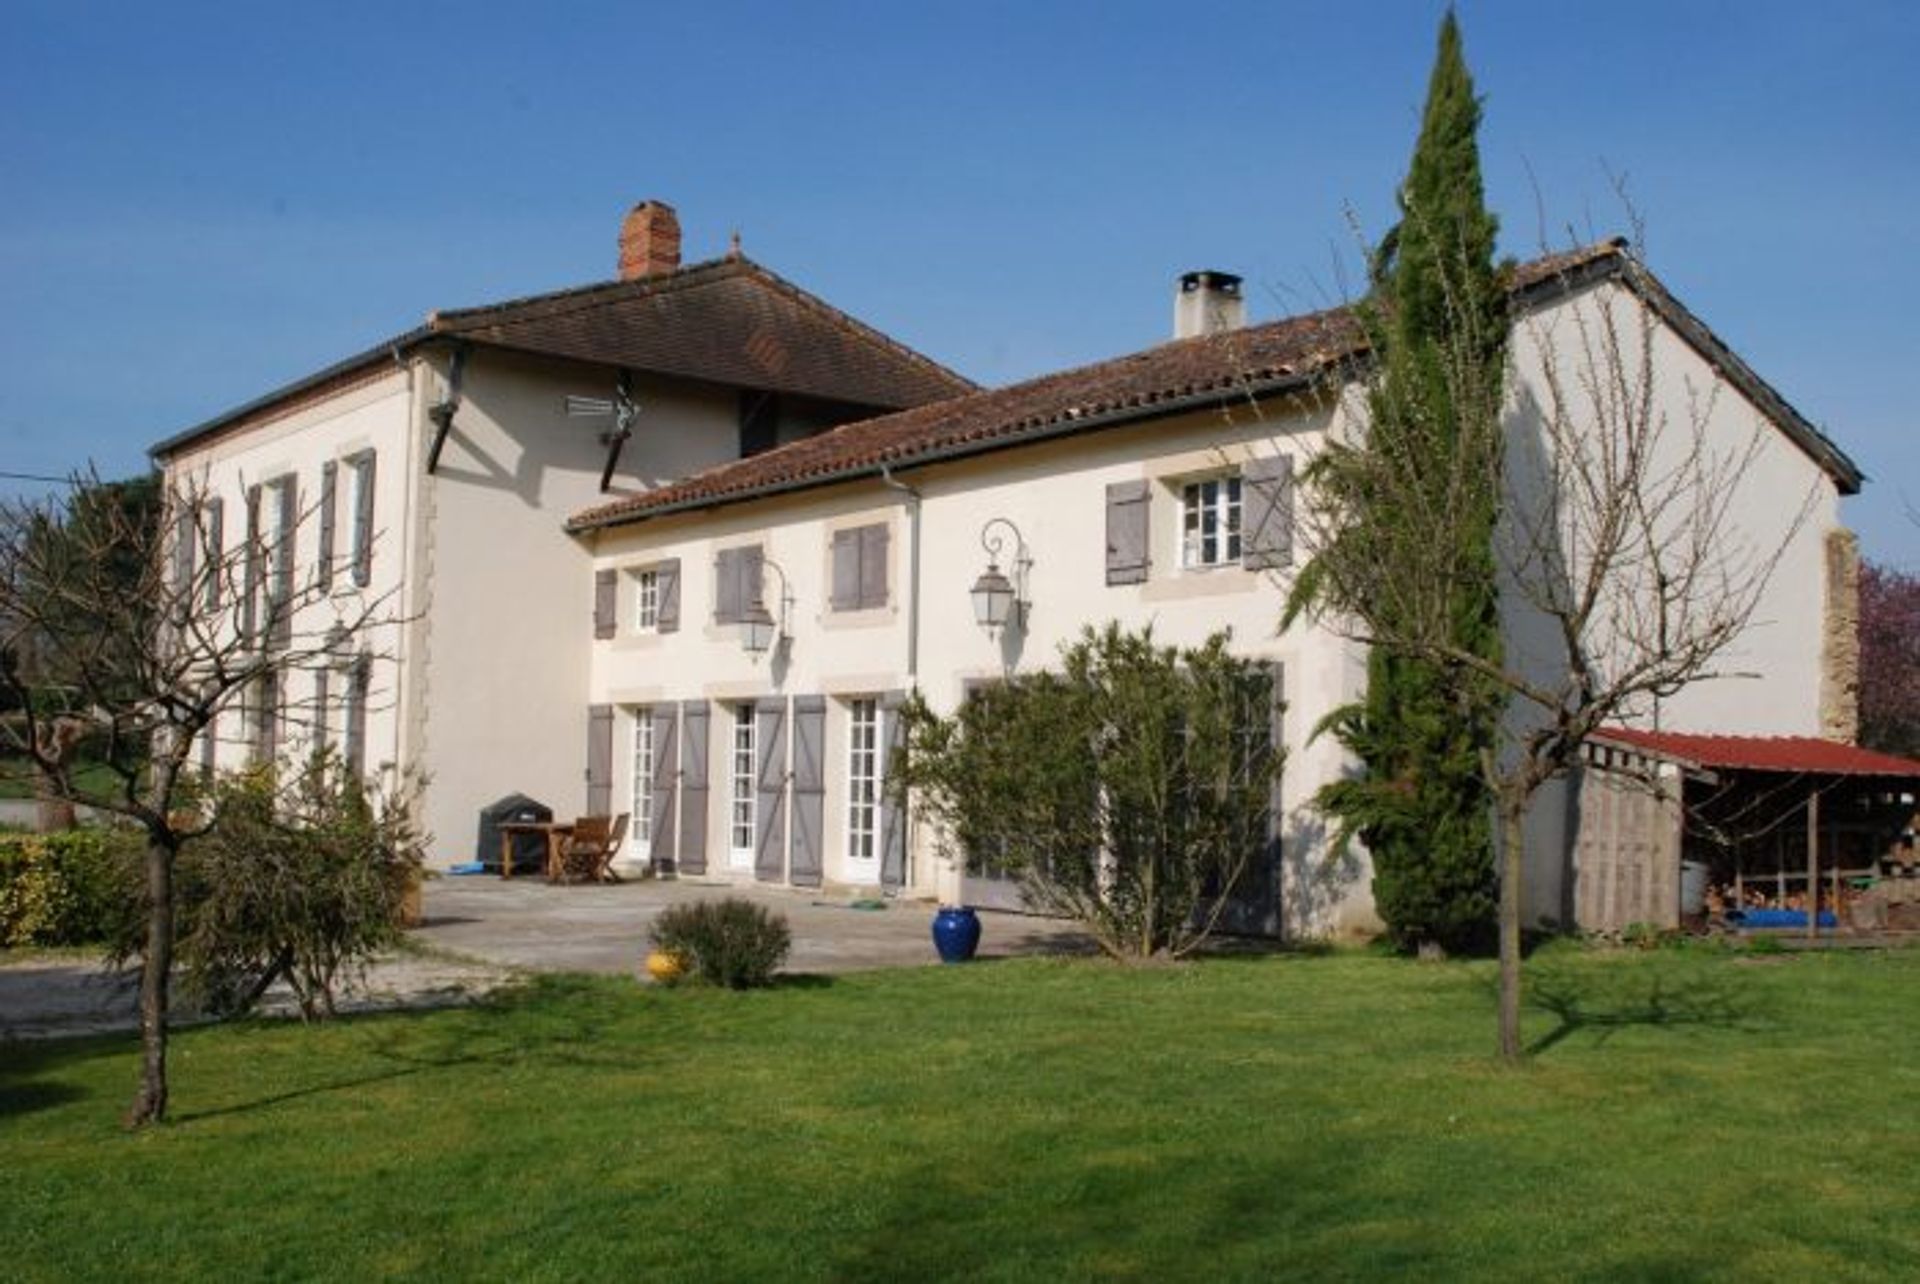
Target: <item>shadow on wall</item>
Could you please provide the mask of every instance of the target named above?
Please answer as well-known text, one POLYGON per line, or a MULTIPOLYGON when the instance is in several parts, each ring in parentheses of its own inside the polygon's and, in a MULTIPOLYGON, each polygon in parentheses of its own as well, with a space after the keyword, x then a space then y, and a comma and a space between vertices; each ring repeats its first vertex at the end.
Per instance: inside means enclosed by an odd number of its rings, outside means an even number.
POLYGON ((1378 927, 1370 907, 1353 903, 1365 891, 1370 865, 1356 848, 1335 848, 1329 844, 1329 827, 1323 815, 1303 808, 1288 819, 1283 840, 1281 909, 1285 939, 1296 943, 1378 927))

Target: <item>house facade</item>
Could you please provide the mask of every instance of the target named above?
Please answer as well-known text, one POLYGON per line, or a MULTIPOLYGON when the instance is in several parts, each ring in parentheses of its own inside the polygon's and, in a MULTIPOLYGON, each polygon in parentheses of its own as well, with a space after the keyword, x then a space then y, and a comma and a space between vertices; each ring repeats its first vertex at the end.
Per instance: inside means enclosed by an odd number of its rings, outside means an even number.
POLYGON ((969 391, 972 385, 739 255, 682 267, 677 215, 659 202, 643 202, 624 221, 617 281, 487 307, 431 314, 423 325, 154 447, 170 493, 192 498, 217 549, 258 540, 273 564, 260 592, 282 577, 320 584, 292 629, 312 637, 335 615, 370 611, 374 620, 333 663, 285 675, 280 688, 223 711, 199 752, 208 767, 292 759, 324 741, 384 784, 414 781, 436 863, 474 859, 477 810, 508 793, 527 793, 566 815, 581 804, 589 651, 582 641, 590 559, 562 527, 569 513, 856 419, 969 391))
MULTIPOLYGON (((1279 628, 1283 595, 1305 552, 1293 478, 1324 445, 1364 431, 1363 336, 1345 309, 1247 326, 1235 277, 1195 272, 1180 281, 1172 343, 1000 389, 981 390, 737 255, 683 268, 673 211, 649 201, 627 217, 618 281, 431 317, 423 326, 155 447, 170 487, 223 514, 220 540, 271 544, 270 583, 318 578, 317 613, 375 602, 387 609, 343 654, 224 714, 202 747, 209 767, 291 757, 323 741, 385 782, 416 781, 435 864, 478 859, 477 813, 506 794, 530 794, 560 815, 630 813, 625 866, 704 880, 896 894, 1017 908, 1018 890, 992 863, 956 851, 889 799, 885 776, 909 692, 951 712, 979 686, 1054 664, 1062 647, 1109 620, 1185 647, 1223 630, 1268 680, 1260 733, 1287 749, 1260 866, 1230 918, 1238 927, 1299 937, 1368 932, 1375 924, 1364 852, 1335 850, 1310 799, 1354 764, 1316 725, 1364 690, 1365 649, 1316 622, 1279 628), (1017 603, 1000 628, 976 623, 974 589, 1003 576, 1017 603)), ((1725 538, 1768 550, 1765 594, 1724 658, 1736 678, 1698 683, 1633 713, 1644 725, 1752 735, 1852 736, 1845 648, 1851 546, 1837 507, 1862 481, 1857 468, 1615 243, 1525 264, 1516 275, 1509 460, 1539 454, 1556 389, 1581 386, 1582 342, 1598 319, 1651 319, 1644 355, 1657 409, 1740 458, 1725 538)), ((1569 922, 1576 820, 1569 785, 1545 790, 1530 820, 1529 918, 1569 922)), ((1517 609, 1508 618, 1508 654, 1551 667, 1557 652, 1540 619, 1517 609)))
MULTIPOLYGON (((1298 558, 1292 477, 1329 437, 1356 433, 1364 411, 1349 389, 1361 336, 1340 311, 1242 327, 1232 280, 1201 273, 1184 280, 1175 311, 1187 337, 1128 357, 882 417, 577 513, 568 526, 592 551, 600 622, 589 668, 589 770, 597 808, 632 812, 643 838, 632 854, 662 869, 713 879, 895 891, 977 904, 1006 904, 1017 895, 990 866, 967 858, 887 805, 882 785, 899 700, 918 689, 936 710, 953 711, 975 685, 1046 666, 1087 627, 1114 621, 1184 646, 1227 628, 1235 651, 1266 666, 1278 698, 1270 730, 1289 752, 1274 804, 1271 863, 1243 923, 1300 937, 1363 932, 1374 926, 1364 854, 1334 852, 1309 799, 1352 765, 1314 726, 1364 687, 1365 650, 1310 621, 1279 629, 1282 595, 1298 558), (976 625, 970 590, 991 567, 1012 580, 1025 606, 997 632, 976 625), (763 652, 744 645, 755 624, 773 639, 763 652)), ((1689 687, 1639 716, 1739 734, 1836 734, 1827 619, 1841 496, 1859 486, 1858 470, 1614 244, 1525 266, 1517 288, 1510 454, 1540 438, 1550 368, 1576 358, 1569 341, 1594 315, 1652 316, 1648 365, 1661 407, 1744 460, 1725 538, 1775 551, 1765 594, 1726 658, 1743 677, 1689 687)), ((1529 918, 1563 922, 1572 884, 1566 860, 1547 860, 1529 872, 1529 918)), ((1568 795, 1546 791, 1532 819, 1536 852, 1570 851, 1568 795)), ((1554 655, 1523 613, 1511 621, 1509 646, 1547 666, 1554 655)))

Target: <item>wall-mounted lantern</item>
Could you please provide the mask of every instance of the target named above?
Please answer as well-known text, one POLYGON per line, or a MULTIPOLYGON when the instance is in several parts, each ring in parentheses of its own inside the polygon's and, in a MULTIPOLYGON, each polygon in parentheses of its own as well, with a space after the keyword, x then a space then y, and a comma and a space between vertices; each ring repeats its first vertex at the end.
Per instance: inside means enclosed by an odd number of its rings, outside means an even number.
POLYGON ((976 621, 993 636, 1010 623, 1024 627, 1030 604, 1028 593, 1028 572, 1033 563, 1026 542, 1017 527, 1009 519, 994 517, 982 527, 981 544, 990 556, 987 567, 970 590, 976 621), (998 559, 1005 542, 1003 537, 992 533, 997 526, 1004 526, 1014 541, 1013 575, 1011 579, 1000 570, 998 559))
POLYGON ((756 656, 766 653, 789 635, 789 624, 794 601, 787 578, 779 565, 771 559, 763 557, 761 563, 763 571, 770 569, 779 576, 780 588, 778 618, 770 611, 764 601, 764 587, 746 608, 741 618, 741 642, 745 651, 756 656))

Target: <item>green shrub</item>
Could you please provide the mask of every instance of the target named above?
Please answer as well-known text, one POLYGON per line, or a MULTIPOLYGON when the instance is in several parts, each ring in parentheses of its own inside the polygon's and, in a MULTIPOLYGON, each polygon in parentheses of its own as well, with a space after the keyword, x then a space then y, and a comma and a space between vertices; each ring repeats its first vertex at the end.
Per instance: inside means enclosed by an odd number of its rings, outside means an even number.
MULTIPOLYGON (((187 994, 216 1016, 247 1012, 277 979, 288 982, 306 1018, 332 1014, 338 983, 397 938, 401 903, 420 876, 422 844, 403 800, 371 796, 330 758, 310 763, 282 787, 271 772, 253 771, 220 778, 200 802, 215 817, 209 830, 183 845, 176 868, 176 957, 187 994)), ((136 934, 120 941, 122 955, 136 955, 142 942, 136 934)))
POLYGON ((1273 831, 1272 794, 1286 751, 1273 734, 1280 698, 1269 669, 1230 654, 1225 631, 1188 650, 1159 646, 1149 628, 1130 633, 1111 623, 1062 648, 1059 672, 1039 671, 975 690, 951 716, 941 717, 916 697, 906 708, 907 749, 888 763, 889 787, 930 822, 951 856, 964 858, 974 871, 998 868, 1017 880, 1029 907, 1081 922, 1104 951, 1118 958, 1178 957, 1196 949, 1220 926, 1263 929, 1274 921, 1279 857, 1273 831))
POLYGON ((791 932, 785 916, 773 913, 752 902, 736 896, 715 900, 703 900, 670 907, 659 915, 650 930, 654 947, 683 958, 692 976, 708 983, 738 989, 766 986, 790 952, 791 932))
POLYGON ((111 942, 125 933, 135 911, 141 842, 137 832, 107 828, 91 828, 48 834, 0 834, 0 946, 67 946, 111 942))

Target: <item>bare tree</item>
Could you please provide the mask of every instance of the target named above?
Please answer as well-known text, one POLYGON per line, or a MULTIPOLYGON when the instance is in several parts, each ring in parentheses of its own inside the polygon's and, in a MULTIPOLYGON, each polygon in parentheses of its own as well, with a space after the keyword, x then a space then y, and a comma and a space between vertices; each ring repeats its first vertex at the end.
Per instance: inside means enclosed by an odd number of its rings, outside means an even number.
MULTIPOLYGON (((1522 297, 1504 381, 1490 379, 1467 342, 1448 348, 1443 363, 1456 415, 1498 425, 1498 430, 1400 433, 1382 450, 1362 428, 1355 440, 1335 441, 1305 472, 1301 524, 1310 555, 1289 604, 1361 642, 1439 664, 1466 705, 1489 683, 1508 705, 1498 742, 1483 752, 1481 770, 1495 801, 1499 854, 1500 1054, 1518 1060, 1525 820, 1537 791, 1579 764, 1582 742, 1605 723, 1657 716, 1660 703, 1694 682, 1731 675, 1728 652, 1752 623, 1773 572, 1813 510, 1816 492, 1778 497, 1765 530, 1741 518, 1756 497, 1750 475, 1769 437, 1757 412, 1750 432, 1731 432, 1715 415, 1725 390, 1718 369, 1700 385, 1660 377, 1663 291, 1623 246, 1566 254, 1530 304, 1522 297), (1476 654, 1452 641, 1448 584, 1462 569, 1444 561, 1463 545, 1457 526, 1491 497, 1500 505, 1494 548, 1505 644, 1497 660, 1476 654), (1609 253, 1621 259, 1612 284, 1581 280, 1576 274, 1609 253), (1505 398, 1490 416, 1486 391, 1505 383, 1505 398), (1453 443, 1446 453, 1422 448, 1435 439, 1453 443)), ((1365 424, 1368 377, 1348 387, 1349 423, 1365 424)))
MULTIPOLYGON (((18 711, 0 723, 0 746, 28 762, 61 800, 121 816, 144 832, 143 878, 146 926, 140 991, 141 1075, 126 1120, 131 1127, 163 1119, 167 1104, 166 1059, 175 908, 174 869, 181 846, 213 824, 197 787, 217 725, 241 713, 253 758, 271 763, 294 737, 326 726, 324 699, 314 687, 295 695, 287 676, 348 670, 363 683, 369 652, 349 655, 388 615, 386 595, 359 590, 335 593, 331 566, 302 575, 294 562, 301 528, 321 518, 318 508, 299 509, 292 491, 249 487, 241 520, 228 524, 222 502, 195 483, 166 491, 156 513, 118 506, 21 500, 0 505, 0 687, 18 711), (99 775, 78 779, 64 748, 84 738, 99 763, 99 775)), ((75 480, 75 496, 85 496, 99 481, 86 477, 75 480)))

